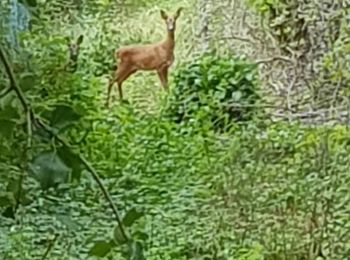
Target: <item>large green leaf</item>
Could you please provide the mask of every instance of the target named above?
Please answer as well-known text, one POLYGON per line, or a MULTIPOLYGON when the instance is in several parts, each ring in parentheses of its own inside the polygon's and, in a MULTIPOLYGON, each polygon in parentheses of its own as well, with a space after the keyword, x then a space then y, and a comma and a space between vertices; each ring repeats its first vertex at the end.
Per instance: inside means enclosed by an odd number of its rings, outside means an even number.
POLYGON ((123 224, 127 227, 128 227, 132 226, 134 222, 143 216, 144 216, 143 212, 139 211, 138 212, 135 208, 131 208, 126 214, 123 219, 123 224))
POLYGON ((81 176, 81 173, 83 169, 83 166, 80 159, 78 155, 74 154, 68 147, 62 147, 57 150, 59 157, 63 160, 66 165, 72 169, 72 179, 79 180, 81 176))
POLYGON ((46 151, 36 156, 33 160, 33 162, 29 164, 29 168, 31 173, 35 179, 39 182, 43 190, 54 187, 61 183, 64 183, 68 181, 71 170, 60 158, 57 153, 50 151, 46 151))
POLYGON ((57 105, 53 111, 52 112, 50 120, 51 126, 55 128, 59 131, 61 131, 65 129, 71 125, 77 122, 81 117, 72 107, 64 105, 57 105))
POLYGON ((114 246, 114 243, 110 241, 97 241, 90 250, 89 253, 90 256, 104 257, 105 256, 109 253, 114 246))
POLYGON ((37 77, 32 73, 24 73, 22 74, 21 74, 19 82, 20 86, 23 91, 29 90, 30 89, 34 87, 35 81, 37 77))

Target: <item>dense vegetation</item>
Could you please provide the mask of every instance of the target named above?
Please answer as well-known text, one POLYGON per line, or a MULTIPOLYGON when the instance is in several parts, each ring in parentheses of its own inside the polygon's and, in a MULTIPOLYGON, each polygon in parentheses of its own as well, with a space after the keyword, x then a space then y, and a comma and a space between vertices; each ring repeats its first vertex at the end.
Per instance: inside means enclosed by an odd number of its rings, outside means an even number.
POLYGON ((341 0, 286 1, 282 0, 210 1, 94 0, 84 1, 62 0, 6 0, 0 9, 0 259, 226 259, 255 260, 348 259, 350 255, 350 196, 349 61, 349 6, 341 0), (184 7, 176 28, 175 61, 170 71, 170 92, 163 91, 155 73, 138 72, 126 81, 123 88, 127 102, 116 101, 109 110, 104 105, 109 77, 115 67, 113 53, 115 48, 133 43, 151 43, 165 37, 165 26, 159 14, 160 8, 172 13, 180 6, 184 7))

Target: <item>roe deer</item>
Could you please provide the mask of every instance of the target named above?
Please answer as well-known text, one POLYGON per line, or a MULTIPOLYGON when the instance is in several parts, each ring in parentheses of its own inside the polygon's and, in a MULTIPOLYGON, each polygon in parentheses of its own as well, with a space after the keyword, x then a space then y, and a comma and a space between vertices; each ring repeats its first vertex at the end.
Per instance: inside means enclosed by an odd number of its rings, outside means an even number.
POLYGON ((83 40, 83 35, 80 35, 77 39, 76 41, 71 42, 70 38, 68 37, 66 37, 67 44, 69 53, 69 57, 68 62, 65 67, 66 70, 70 72, 74 72, 77 70, 79 53, 80 49, 80 46, 83 40))
POLYGON ((117 82, 120 101, 123 99, 122 84, 126 79, 138 70, 156 70, 160 79, 162 85, 165 90, 168 90, 168 70, 174 60, 175 33, 176 25, 176 21, 180 14, 183 8, 179 8, 173 16, 168 16, 162 9, 160 12, 162 19, 165 21, 167 29, 167 36, 165 40, 157 43, 141 45, 130 45, 117 49, 114 54, 116 60, 120 59, 117 63, 117 69, 114 74, 113 78, 109 81, 106 105, 108 107, 112 88, 114 83, 117 82))

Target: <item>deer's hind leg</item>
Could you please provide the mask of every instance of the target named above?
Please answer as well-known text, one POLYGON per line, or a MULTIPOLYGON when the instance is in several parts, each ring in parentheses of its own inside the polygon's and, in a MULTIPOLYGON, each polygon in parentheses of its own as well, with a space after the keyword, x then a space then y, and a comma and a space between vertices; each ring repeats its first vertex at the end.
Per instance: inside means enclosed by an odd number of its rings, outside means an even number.
POLYGON ((116 79, 118 87, 119 97, 121 101, 123 98, 122 86, 123 82, 129 78, 132 74, 136 72, 136 69, 132 68, 134 67, 129 67, 121 65, 117 67, 118 68, 116 72, 116 79))

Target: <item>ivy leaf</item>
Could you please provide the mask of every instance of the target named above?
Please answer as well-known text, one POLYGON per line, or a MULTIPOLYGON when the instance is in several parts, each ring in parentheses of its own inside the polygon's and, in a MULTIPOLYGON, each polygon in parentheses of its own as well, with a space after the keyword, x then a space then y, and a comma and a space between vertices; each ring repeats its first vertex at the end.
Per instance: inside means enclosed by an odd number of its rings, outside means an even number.
POLYGON ((97 241, 90 250, 89 253, 90 256, 105 257, 111 250, 114 246, 114 243, 106 241, 97 241))
POLYGON ((52 112, 50 122, 52 127, 56 128, 59 132, 62 131, 79 120, 81 117, 72 107, 64 105, 57 105, 53 111, 52 112))
POLYGON ((131 208, 126 214, 123 219, 123 224, 127 227, 128 227, 132 226, 134 222, 143 216, 144 216, 143 212, 137 211, 135 208, 131 208))
POLYGON ((68 180, 71 169, 67 167, 67 166, 55 152, 50 151, 46 151, 38 155, 34 158, 32 163, 29 164, 29 169, 34 178, 40 183, 42 189, 46 189, 57 186, 58 184, 67 182, 68 180))

